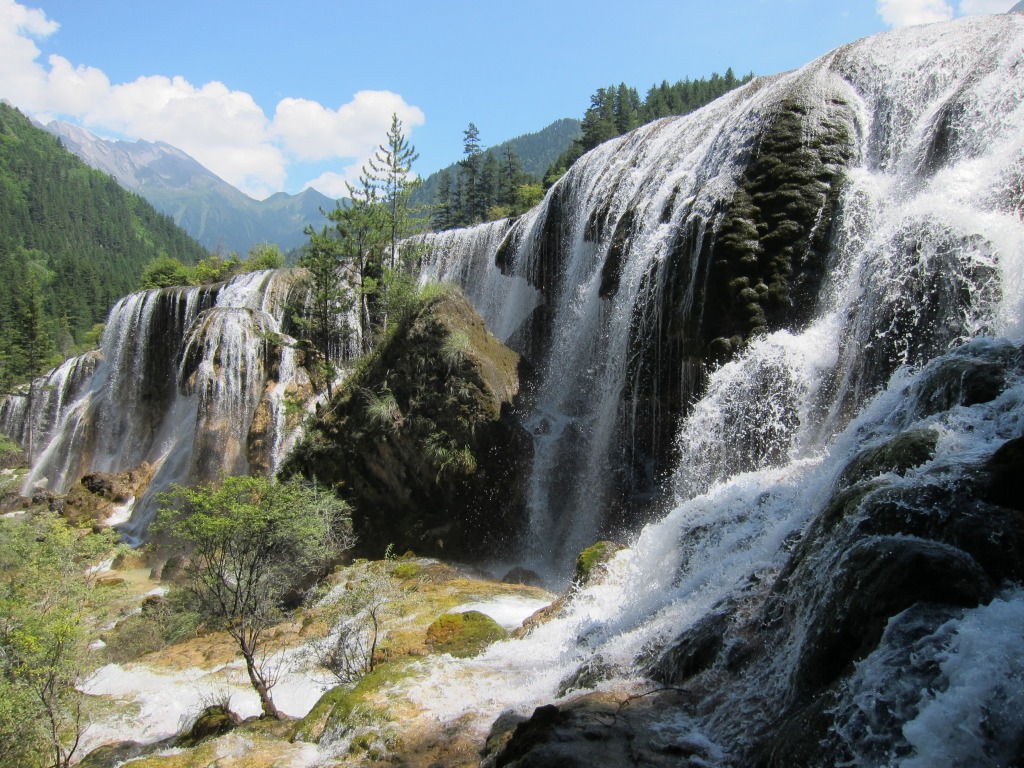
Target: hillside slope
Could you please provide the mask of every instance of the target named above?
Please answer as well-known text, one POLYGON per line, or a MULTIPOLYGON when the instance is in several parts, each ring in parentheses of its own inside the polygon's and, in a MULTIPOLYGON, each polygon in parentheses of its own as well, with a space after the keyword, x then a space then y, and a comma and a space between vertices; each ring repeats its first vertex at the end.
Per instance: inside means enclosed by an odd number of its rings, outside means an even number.
POLYGON ((9 105, 0 103, 0 274, 0 335, 6 341, 16 315, 26 307, 26 292, 31 288, 40 289, 42 313, 66 353, 94 324, 102 322, 114 301, 135 288, 145 264, 164 252, 190 264, 207 255, 203 247, 142 198, 123 190, 112 177, 92 169, 61 146, 57 139, 33 125, 27 117, 9 105))

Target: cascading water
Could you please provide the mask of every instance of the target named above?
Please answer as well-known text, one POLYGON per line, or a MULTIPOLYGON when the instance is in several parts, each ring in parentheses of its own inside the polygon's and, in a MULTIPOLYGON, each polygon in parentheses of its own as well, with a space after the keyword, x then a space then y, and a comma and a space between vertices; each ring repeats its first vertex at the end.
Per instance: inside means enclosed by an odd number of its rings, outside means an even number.
MULTIPOLYGON (((306 400, 312 392, 306 371, 296 364, 294 341, 284 333, 289 296, 296 283, 291 272, 248 273, 219 286, 153 290, 126 296, 111 310, 100 351, 66 362, 43 382, 32 420, 36 443, 44 447, 26 482, 26 493, 41 485, 59 494, 86 471, 117 472, 133 469, 145 462, 156 468, 146 496, 140 499, 126 533, 139 536, 149 523, 151 496, 175 483, 195 483, 213 479, 220 473, 270 472, 294 438, 296 424, 288 418, 287 397, 306 400)), ((0 414, 5 432, 23 441, 29 426, 23 397, 8 398, 0 414)))
MULTIPOLYGON (((498 335, 522 353, 533 368, 521 419, 535 440, 528 498, 533 532, 525 553, 541 569, 563 573, 576 551, 610 528, 648 520, 599 581, 572 593, 555 618, 470 660, 442 659, 402 689, 433 718, 485 728, 506 708, 528 715, 534 706, 596 688, 619 692, 671 687, 679 697, 659 699, 642 724, 658 737, 634 742, 655 760, 703 765, 1007 765, 1020 758, 1024 705, 1024 531, 1016 482, 1024 428, 1024 62, 1024 16, 1003 16, 907 29, 848 45, 793 73, 760 79, 688 117, 662 120, 604 145, 580 160, 537 209, 518 219, 432 236, 423 276, 459 281, 498 335)), ((118 304, 91 379, 86 359, 64 369, 32 415, 35 434, 54 434, 34 476, 56 487, 86 466, 119 467, 126 461, 157 461, 170 482, 195 470, 195 424, 268 406, 259 434, 224 432, 233 460, 253 462, 249 445, 287 443, 275 432, 287 379, 300 371, 286 349, 278 362, 247 357, 252 344, 279 330, 277 277, 256 275, 215 290, 141 293, 118 304), (58 411, 64 424, 58 433, 41 414, 58 411)), ((591 715, 585 702, 542 719, 527 740, 606 750, 621 722, 591 715), (543 729, 570 726, 574 711, 591 717, 581 737, 543 729)), ((0 418, 16 434, 25 420, 10 403, 0 418)))
MULTIPOLYGON (((756 82, 690 116, 657 122, 587 155, 527 219, 438 236, 449 255, 461 248, 473 268, 432 267, 434 276, 462 280, 484 315, 524 318, 502 330, 539 370, 526 423, 536 437, 530 509, 538 541, 564 544, 546 562, 563 560, 595 533, 617 482, 610 476, 639 425, 636 370, 676 392, 674 507, 613 560, 606 580, 575 594, 562 616, 469 662, 447 661, 413 690, 414 700, 447 722, 475 710, 486 723, 507 707, 521 712, 578 690, 648 680, 682 689, 688 703, 649 716, 648 727, 668 739, 665 754, 690 754, 700 765, 1004 765, 1019 757, 1022 738, 1024 597, 1018 588, 1024 531, 990 483, 1008 443, 1024 435, 1024 175, 1024 17, 998 16, 902 30, 846 46, 793 73, 756 82), (506 295, 524 281, 540 293, 514 311, 477 297, 506 295), (782 182, 802 173, 820 205, 806 209, 797 187, 782 182), (823 163, 789 170, 778 159, 816 155, 823 163), (669 375, 639 360, 652 348, 661 349, 669 375), (781 252, 789 255, 781 268, 757 271, 781 252)), ((587 739, 562 730, 550 742, 584 750, 587 739)), ((565 730, 572 715, 544 716, 565 730)))

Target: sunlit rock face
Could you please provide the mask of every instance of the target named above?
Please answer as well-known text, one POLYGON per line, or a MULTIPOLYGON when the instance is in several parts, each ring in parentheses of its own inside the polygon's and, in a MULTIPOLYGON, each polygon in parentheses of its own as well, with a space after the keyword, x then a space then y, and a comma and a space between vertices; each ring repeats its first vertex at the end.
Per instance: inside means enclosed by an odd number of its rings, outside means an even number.
POLYGON ((142 535, 152 514, 154 494, 174 483, 191 484, 213 480, 221 474, 271 473, 294 439, 299 417, 286 403, 308 403, 314 393, 289 329, 289 302, 302 306, 304 296, 296 292, 296 275, 286 270, 246 274, 219 285, 145 291, 122 298, 111 310, 100 350, 68 361, 40 382, 30 417, 27 397, 9 397, 0 409, 0 428, 26 446, 32 439, 35 461, 24 492, 43 487, 53 493, 64 493, 86 472, 121 472, 147 463, 155 469, 148 491, 136 502, 133 518, 126 528, 130 534, 142 535))

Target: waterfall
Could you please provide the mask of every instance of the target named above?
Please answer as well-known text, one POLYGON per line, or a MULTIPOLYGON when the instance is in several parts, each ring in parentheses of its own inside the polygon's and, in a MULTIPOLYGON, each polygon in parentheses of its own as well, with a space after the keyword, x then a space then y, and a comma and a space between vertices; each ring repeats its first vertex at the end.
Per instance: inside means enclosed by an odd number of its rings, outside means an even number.
MULTIPOLYGON (((153 511, 152 498, 173 484, 214 480, 220 473, 271 472, 296 435, 296 418, 288 415, 288 398, 304 403, 311 394, 309 378, 296 359, 295 342, 288 334, 288 306, 296 281, 289 271, 264 271, 242 275, 220 285, 150 290, 130 295, 117 302, 109 314, 100 350, 68 361, 42 380, 31 423, 37 444, 44 446, 26 481, 25 492, 41 486, 61 494, 86 471, 121 472, 147 463, 156 469, 147 494, 134 506, 133 519, 125 528, 129 536, 142 535, 153 511)), ((29 422, 22 396, 5 400, 0 421, 5 432, 24 442, 29 422)))
POLYGON ((551 189, 541 207, 519 219, 430 236, 426 276, 458 282, 501 338, 530 360, 536 371, 524 424, 534 436, 534 465, 529 482, 533 538, 526 555, 536 565, 564 568, 577 551, 617 522, 635 523, 651 515, 650 501, 700 494, 718 478, 815 454, 902 365, 919 365, 965 339, 1016 325, 1018 307, 1003 300, 1007 284, 1015 285, 1019 235, 1020 147, 1013 130, 1019 114, 1014 88, 1013 20, 994 26, 965 22, 984 50, 960 51, 930 28, 904 33, 921 54, 893 76, 889 37, 847 46, 791 74, 758 80, 685 118, 661 120, 596 148, 551 189))
MULTIPOLYGON (((1004 765, 1019 753, 1024 596, 1018 587, 1024 530, 988 484, 997 450, 1024 435, 1024 80, 1020 75, 1024 17, 993 16, 899 30, 845 46, 792 73, 758 80, 690 116, 660 121, 598 147, 550 190, 540 210, 514 222, 437 236, 445 253, 472 260, 473 269, 449 265, 434 274, 446 279, 490 281, 469 295, 512 295, 513 280, 525 281, 540 293, 535 308, 505 334, 538 369, 525 423, 536 437, 531 489, 535 556, 559 563, 599 529, 608 507, 630 509, 620 460, 638 445, 657 459, 649 424, 669 419, 671 451, 662 457, 661 508, 611 563, 607 579, 574 594, 566 611, 520 640, 496 645, 479 660, 446 663, 415 687, 413 699, 446 721, 483 711, 486 723, 507 708, 521 713, 589 688, 677 686, 690 704, 651 715, 650 729, 668 735, 682 726, 700 733, 707 764, 1004 765)), ((574 736, 551 725, 551 743, 574 736)), ((478 304, 489 319, 505 307, 478 304)))

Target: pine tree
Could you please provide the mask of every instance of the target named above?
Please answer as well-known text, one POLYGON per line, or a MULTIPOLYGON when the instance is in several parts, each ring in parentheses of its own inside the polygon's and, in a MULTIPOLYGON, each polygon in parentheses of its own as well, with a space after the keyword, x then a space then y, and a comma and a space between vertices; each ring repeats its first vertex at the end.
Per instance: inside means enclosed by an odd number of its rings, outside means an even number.
POLYGON ((392 220, 386 205, 381 201, 371 178, 365 174, 359 177, 359 186, 348 185, 349 201, 345 206, 340 204, 326 216, 334 223, 339 245, 339 256, 348 271, 355 275, 361 349, 365 353, 369 351, 372 340, 378 294, 384 272, 383 259, 392 220))
POLYGON ((484 154, 480 175, 480 198, 479 205, 484 214, 482 218, 487 219, 492 218, 489 214, 491 208, 498 204, 500 180, 500 165, 496 156, 492 152, 488 152, 484 154))
POLYGON ((636 90, 629 87, 623 82, 618 86, 615 97, 615 109, 616 129, 620 135, 628 132, 638 127, 641 123, 640 113, 641 107, 639 96, 636 90))
POLYGON ((481 183, 482 165, 483 161, 478 129, 472 121, 464 132, 464 157, 460 164, 463 172, 459 175, 462 186, 460 198, 460 223, 471 224, 482 220, 485 210, 482 204, 481 183))
POLYGON ((409 195, 417 182, 411 175, 412 164, 419 156, 402 131, 402 124, 397 114, 393 114, 391 125, 386 138, 386 144, 382 144, 369 163, 370 170, 367 175, 378 187, 381 199, 387 211, 387 226, 390 242, 390 268, 395 269, 397 265, 398 241, 411 233, 411 218, 408 208, 409 195))
POLYGON ((520 158, 512 146, 506 146, 502 172, 500 197, 499 204, 506 206, 515 206, 518 187, 524 180, 524 175, 520 158))
POLYGON ((297 264, 306 270, 306 312, 299 313, 295 319, 311 343, 318 360, 321 375, 329 396, 333 394, 333 385, 338 372, 336 363, 343 357, 343 351, 350 334, 348 315, 352 305, 352 299, 349 281, 345 279, 339 239, 331 234, 326 226, 319 231, 310 226, 305 231, 309 239, 297 264))
POLYGON ((432 215, 432 224, 435 229, 443 231, 456 226, 455 215, 456 192, 453 186, 451 176, 447 171, 442 171, 439 178, 439 185, 432 215))

